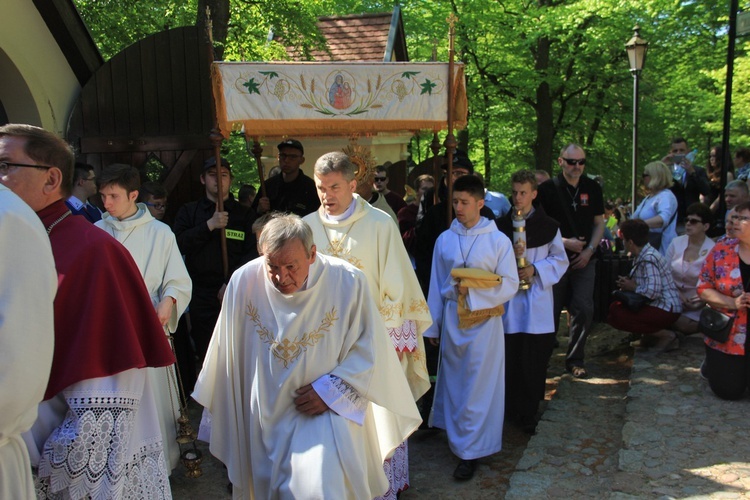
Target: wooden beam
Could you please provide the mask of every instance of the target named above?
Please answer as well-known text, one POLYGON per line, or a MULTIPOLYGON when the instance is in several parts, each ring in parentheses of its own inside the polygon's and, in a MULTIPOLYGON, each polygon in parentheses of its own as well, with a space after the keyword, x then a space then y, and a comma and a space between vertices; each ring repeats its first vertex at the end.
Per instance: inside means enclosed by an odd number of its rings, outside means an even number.
POLYGON ((124 136, 116 137, 82 137, 80 143, 80 154, 99 153, 111 153, 137 151, 191 150, 211 150, 211 143, 208 135, 185 135, 181 136, 171 136, 129 137, 124 136))
POLYGON ((197 152, 196 149, 183 151, 182 153, 168 173, 166 179, 162 183, 168 194, 174 189, 180 180, 188 166, 191 164, 197 152))

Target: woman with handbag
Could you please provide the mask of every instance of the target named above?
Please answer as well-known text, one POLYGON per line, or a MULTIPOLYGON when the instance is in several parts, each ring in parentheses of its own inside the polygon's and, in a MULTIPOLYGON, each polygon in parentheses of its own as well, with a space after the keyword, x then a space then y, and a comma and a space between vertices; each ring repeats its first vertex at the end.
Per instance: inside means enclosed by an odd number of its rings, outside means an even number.
POLYGON ((682 313, 671 329, 686 335, 694 334, 699 332, 698 322, 705 302, 700 298, 697 291, 698 277, 708 254, 714 246, 714 241, 706 235, 713 223, 713 216, 709 207, 701 203, 693 203, 686 210, 685 234, 674 239, 667 250, 666 260, 669 264, 673 279, 677 287, 682 304, 682 313))
POLYGON ((617 281, 618 288, 625 293, 619 299, 615 293, 615 300, 610 306, 607 322, 616 329, 649 336, 654 343, 653 347, 659 351, 666 352, 679 348, 679 341, 675 333, 667 329, 679 318, 682 308, 680 298, 667 263, 663 256, 648 243, 649 227, 645 221, 638 219, 632 219, 622 222, 619 231, 625 250, 635 257, 632 269, 628 277, 620 276, 617 281), (641 295, 647 303, 638 307, 633 294, 641 295))
MULTIPOLYGON (((697 290, 701 298, 716 311, 728 317, 728 321, 731 325, 726 341, 722 342, 705 335, 706 355, 704 374, 708 379, 712 391, 720 398, 730 400, 741 399, 750 385, 750 356, 745 347, 750 299, 750 295, 747 291, 750 287, 750 201, 735 207, 736 213, 731 215, 736 240, 729 238, 716 244, 707 257, 700 274, 697 290)), ((706 317, 720 323, 722 316, 712 313, 706 317)), ((701 322, 705 321, 702 314, 701 322)))
POLYGON ((651 246, 664 255, 672 240, 677 236, 676 229, 676 219, 678 204, 676 197, 669 189, 673 183, 672 171, 664 162, 657 161, 647 164, 642 175, 643 184, 648 194, 640 203, 633 214, 633 219, 643 219, 649 227, 649 235, 648 240, 651 246))

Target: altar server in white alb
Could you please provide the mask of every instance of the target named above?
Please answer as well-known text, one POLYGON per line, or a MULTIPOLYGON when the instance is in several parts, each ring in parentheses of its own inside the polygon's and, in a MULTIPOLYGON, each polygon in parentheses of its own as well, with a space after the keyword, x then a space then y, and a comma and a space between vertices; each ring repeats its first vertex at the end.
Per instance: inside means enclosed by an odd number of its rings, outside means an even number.
MULTIPOLYGON (((389 336, 411 388, 413 400, 419 399, 430 387, 426 363, 423 334, 432 322, 428 308, 396 224, 386 213, 373 207, 355 192, 360 180, 371 183, 371 171, 374 165, 370 165, 364 154, 355 150, 351 157, 342 152, 327 153, 317 160, 314 169, 314 178, 321 204, 317 212, 307 215, 304 219, 312 229, 315 243, 323 254, 340 257, 364 272, 369 288, 385 326, 382 332, 384 336, 389 336)), ((407 442, 403 444, 384 465, 391 487, 383 498, 394 499, 398 493, 409 487, 407 442)))
POLYGON ((263 256, 236 270, 227 287, 222 308, 193 397, 206 408, 199 438, 210 440, 210 451, 227 466, 234 498, 369 499, 387 492, 389 484, 382 467, 383 460, 420 425, 420 417, 395 353, 383 332, 385 328, 363 274, 345 261, 317 253, 309 226, 295 215, 278 215, 264 226, 259 243, 263 256), (390 421, 376 420, 373 412, 376 406, 390 421))
MULTIPOLYGON (((43 398, 51 368, 54 343, 53 318, 53 302, 57 288, 57 277, 49 239, 39 218, 29 206, 7 188, 0 183, 0 254, 4 255, 0 262, 0 300, 0 399, 4 408, 0 413, 0 499, 23 499, 35 497, 29 453, 20 434, 31 428, 36 419, 38 406, 43 398), (23 247, 17 245, 22 240, 23 247)), ((1 171, 8 163, 0 163, 1 171)))
POLYGON ((453 474, 456 479, 464 481, 473 477, 479 458, 494 454, 502 449, 502 426, 504 416, 505 360, 502 318, 503 305, 517 292, 519 282, 514 253, 510 240, 500 232, 494 222, 480 215, 484 202, 484 185, 480 178, 470 175, 457 178, 453 186, 453 207, 456 217, 449 228, 437 238, 433 256, 428 303, 435 322, 425 334, 435 344, 440 343, 440 362, 433 406, 432 425, 446 430, 450 448, 460 461, 453 474))
MULTIPOLYGON (((136 168, 125 164, 114 164, 105 168, 99 178, 99 190, 106 213, 95 225, 114 237, 128 250, 135 261, 143 278, 160 322, 168 332, 175 332, 180 317, 189 304, 192 288, 192 283, 177 245, 175 237, 170 228, 153 217, 145 204, 136 202, 139 193, 140 175, 136 168)), ((180 395, 174 366, 148 369, 156 395, 165 456, 170 470, 178 466, 180 451, 177 441, 176 421, 180 414, 180 395)))
POLYGON ((528 288, 522 289, 506 304, 503 319, 505 334, 506 364, 506 419, 517 424, 527 433, 534 434, 537 422, 536 418, 539 402, 544 398, 547 367, 554 347, 555 337, 553 302, 553 287, 561 278, 567 269, 568 261, 557 221, 546 215, 542 207, 533 207, 533 201, 537 195, 537 182, 535 173, 529 170, 520 170, 511 176, 513 209, 507 214, 496 221, 499 228, 508 238, 513 238, 513 218, 515 213, 520 212, 526 237, 524 243, 518 241, 514 246, 517 258, 525 255, 524 265, 518 269, 520 279, 528 284, 528 288))

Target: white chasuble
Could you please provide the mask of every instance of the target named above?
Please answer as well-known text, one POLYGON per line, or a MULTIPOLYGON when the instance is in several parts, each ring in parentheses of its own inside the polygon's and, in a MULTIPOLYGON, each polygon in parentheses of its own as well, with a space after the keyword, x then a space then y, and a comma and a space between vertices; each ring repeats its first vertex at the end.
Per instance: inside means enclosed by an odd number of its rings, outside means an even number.
POLYGON ((425 356, 423 332, 433 323, 428 307, 397 226, 385 212, 374 208, 362 198, 354 194, 355 209, 351 217, 338 221, 326 219, 324 207, 302 219, 312 227, 315 242, 318 252, 341 258, 363 271, 393 345, 400 355, 402 368, 409 383, 415 401, 430 388, 425 356))
POLYGON ((210 451, 227 466, 235 498, 337 498, 370 499, 385 492, 389 486, 381 465, 388 455, 418 427, 420 418, 396 355, 383 332, 384 328, 362 274, 344 262, 318 253, 309 273, 305 289, 289 295, 281 294, 268 278, 263 257, 256 259, 235 272, 228 285, 220 315, 193 395, 211 414, 210 451), (294 403, 297 389, 329 376, 338 377, 349 391, 345 396, 360 403, 359 398, 367 400, 363 426, 330 410, 313 417, 297 412, 294 403), (380 418, 373 418, 376 408, 380 418))
POLYGON ((435 245, 428 302, 435 322, 424 335, 428 337, 439 337, 441 358, 433 406, 432 425, 446 430, 451 451, 461 459, 474 459, 490 455, 501 450, 504 412, 505 370, 503 325, 501 316, 492 317, 477 325, 464 329, 458 327, 457 290, 450 271, 455 268, 477 268, 502 276, 502 283, 492 288, 468 288, 467 305, 470 311, 494 308, 507 302, 517 291, 519 281, 512 244, 506 236, 498 230, 494 222, 482 217, 474 227, 467 229, 456 220, 438 238, 435 245))

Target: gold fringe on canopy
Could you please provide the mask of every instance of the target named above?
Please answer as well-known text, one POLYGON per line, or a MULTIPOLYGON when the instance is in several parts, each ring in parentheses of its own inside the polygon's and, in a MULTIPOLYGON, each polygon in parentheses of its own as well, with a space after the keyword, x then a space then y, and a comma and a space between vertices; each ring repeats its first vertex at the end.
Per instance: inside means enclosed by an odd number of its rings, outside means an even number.
MULTIPOLYGON (((245 134, 251 136, 304 136, 427 130, 437 131, 448 128, 448 63, 251 63, 213 62, 211 70, 212 82, 219 128, 226 138, 232 130, 244 128, 245 134)), ((467 102, 463 64, 455 64, 453 78, 454 128, 465 128, 467 119, 467 102)))

